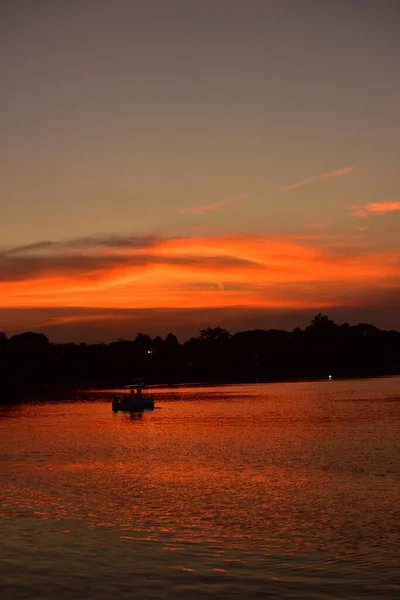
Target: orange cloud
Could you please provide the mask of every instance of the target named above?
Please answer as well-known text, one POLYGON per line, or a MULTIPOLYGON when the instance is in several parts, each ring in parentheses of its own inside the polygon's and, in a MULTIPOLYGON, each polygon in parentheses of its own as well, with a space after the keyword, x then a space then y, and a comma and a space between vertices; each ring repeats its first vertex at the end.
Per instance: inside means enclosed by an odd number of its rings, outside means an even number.
POLYGON ((185 214, 189 214, 196 215, 203 214, 207 212, 215 210, 225 205, 233 203, 239 201, 247 199, 249 196, 246 194, 242 194, 227 198, 213 204, 204 205, 200 205, 191 207, 181 208, 178 212, 185 214))
POLYGON ((121 321, 125 321, 129 318, 124 314, 110 314, 106 312, 100 312, 102 313, 90 314, 74 314, 51 316, 50 320, 43 325, 67 325, 73 323, 77 323, 84 322, 82 323, 97 322, 103 322, 106 320, 121 321))
POLYGON ((360 206, 353 206, 350 212, 350 215, 363 218, 373 214, 384 214, 388 212, 400 211, 400 201, 385 201, 381 202, 370 203, 360 206))
POLYGON ((387 294, 400 288, 400 253, 360 244, 352 240, 347 245, 343 239, 287 237, 265 237, 243 236, 227 237, 202 237, 136 240, 130 238, 114 240, 78 240, 66 243, 51 243, 7 250, 0 255, 0 308, 95 308, 101 310, 117 309, 192 308, 248 307, 259 308, 320 308, 328 306, 342 306, 354 302, 363 302, 372 290, 387 294))
POLYGON ((285 185, 279 188, 284 191, 311 184, 320 180, 333 177, 339 177, 349 173, 355 169, 355 166, 347 166, 337 170, 321 174, 316 175, 293 184, 285 185))

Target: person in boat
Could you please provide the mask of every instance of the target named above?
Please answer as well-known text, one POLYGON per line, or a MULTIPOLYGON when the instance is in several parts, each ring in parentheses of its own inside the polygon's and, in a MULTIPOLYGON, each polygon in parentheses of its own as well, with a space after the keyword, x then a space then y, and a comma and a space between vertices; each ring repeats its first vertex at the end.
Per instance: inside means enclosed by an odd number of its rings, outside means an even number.
POLYGON ((130 391, 130 397, 133 398, 143 398, 142 390, 139 388, 136 389, 136 394, 135 392, 135 388, 132 388, 130 391))

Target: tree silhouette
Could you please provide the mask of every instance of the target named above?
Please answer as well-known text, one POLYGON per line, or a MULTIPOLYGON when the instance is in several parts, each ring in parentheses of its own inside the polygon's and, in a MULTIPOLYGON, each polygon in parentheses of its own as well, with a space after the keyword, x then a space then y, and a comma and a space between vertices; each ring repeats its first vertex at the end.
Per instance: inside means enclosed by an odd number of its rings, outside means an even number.
POLYGON ((121 340, 106 344, 53 344, 43 334, 28 331, 8 338, 5 333, 0 333, 0 375, 2 383, 2 402, 19 396, 23 385, 51 384, 75 386, 119 386, 128 384, 133 378, 143 377, 146 383, 265 381, 312 377, 381 375, 398 374, 400 370, 400 332, 384 331, 367 323, 338 325, 325 314, 318 313, 304 330, 297 328, 290 332, 275 329, 242 331, 231 335, 229 331, 219 326, 199 330, 199 335, 181 344, 172 332, 163 339, 139 332, 134 340, 121 340))
POLYGON ((306 333, 309 333, 321 335, 334 332, 338 327, 334 321, 330 319, 326 314, 319 313, 312 319, 311 323, 305 330, 306 333))
POLYGON ((231 336, 230 332, 226 329, 225 329, 218 326, 214 328, 209 327, 200 331, 200 339, 207 342, 224 341, 228 340, 231 336))
POLYGON ((165 338, 164 343, 166 347, 170 348, 170 349, 179 347, 179 342, 176 336, 172 333, 168 333, 166 337, 165 338))
POLYGON ((20 348, 25 350, 34 351, 40 351, 48 349, 50 343, 48 338, 44 334, 40 333, 32 332, 25 332, 21 334, 17 334, 13 336, 9 339, 9 344, 11 348, 20 348))
POLYGON ((151 336, 150 335, 139 332, 136 336, 134 342, 135 340, 136 347, 140 349, 147 350, 151 348, 152 340, 151 336))
POLYGON ((0 353, 4 352, 7 346, 7 337, 4 332, 0 332, 0 353))

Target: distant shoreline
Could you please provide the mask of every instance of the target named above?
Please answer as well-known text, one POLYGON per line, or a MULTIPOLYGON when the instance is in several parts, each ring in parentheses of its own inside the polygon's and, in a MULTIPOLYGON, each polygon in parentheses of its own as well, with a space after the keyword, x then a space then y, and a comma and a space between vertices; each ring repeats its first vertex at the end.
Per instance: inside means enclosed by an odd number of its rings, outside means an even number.
MULTIPOLYGON (((108 385, 104 386, 85 384, 68 385, 57 384, 29 385, 24 386, 24 394, 21 399, 8 401, 3 395, 0 405, 8 405, 28 403, 31 401, 39 401, 56 400, 61 401, 74 399, 81 394, 85 396, 90 395, 98 396, 100 394, 111 394, 117 390, 123 390, 124 386, 108 385)), ((157 394, 157 389, 162 390, 177 390, 188 388, 194 389, 219 387, 238 386, 247 386, 277 384, 307 383, 322 382, 349 381, 379 379, 392 379, 400 377, 400 374, 379 375, 361 376, 359 375, 338 377, 332 376, 332 380, 327 377, 309 377, 299 378, 273 379, 266 381, 231 381, 209 382, 187 382, 168 384, 148 384, 148 389, 157 394)), ((92 398, 94 402, 98 398, 92 398)))

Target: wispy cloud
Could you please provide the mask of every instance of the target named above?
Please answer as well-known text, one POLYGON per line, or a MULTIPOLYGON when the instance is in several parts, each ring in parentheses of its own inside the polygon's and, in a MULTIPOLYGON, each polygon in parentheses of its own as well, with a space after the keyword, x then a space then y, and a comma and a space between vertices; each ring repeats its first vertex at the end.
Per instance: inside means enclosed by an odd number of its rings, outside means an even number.
POLYGON ((213 211, 220 208, 225 205, 234 203, 239 201, 248 199, 248 194, 241 194, 228 198, 227 198, 212 204, 199 205, 191 207, 182 208, 178 211, 183 214, 199 215, 208 212, 213 211))
POLYGON ((400 201, 389 200, 389 201, 370 203, 361 206, 357 205, 351 208, 350 213, 352 216, 364 218, 370 215, 384 214, 388 212, 400 211, 400 201))
POLYGON ((152 239, 118 238, 117 249, 115 240, 96 238, 96 244, 92 244, 92 238, 68 241, 59 246, 57 242, 20 247, 17 253, 11 249, 0 257, 0 308, 93 308, 99 309, 98 314, 107 309, 137 309, 227 307, 239 306, 273 308, 291 307, 296 308, 342 305, 348 300, 348 294, 358 294, 357 298, 370 289, 385 291, 388 287, 400 289, 399 252, 391 248, 379 248, 336 240, 319 233, 317 238, 303 239, 292 236, 206 236, 152 239))
POLYGON ((335 177, 339 177, 349 173, 353 171, 357 167, 353 166, 348 166, 329 172, 312 176, 299 182, 287 185, 281 186, 280 190, 284 191, 311 184, 318 181, 329 178, 335 177))
POLYGON ((36 255, 45 254, 49 252, 58 253, 64 253, 67 249, 76 250, 84 250, 88 248, 113 248, 117 249, 121 248, 125 249, 150 248, 158 243, 158 238, 149 235, 141 236, 100 235, 95 236, 81 237, 67 240, 55 241, 48 240, 11 248, 2 248, 0 251, 0 257, 15 255, 19 254, 26 255, 36 255))

